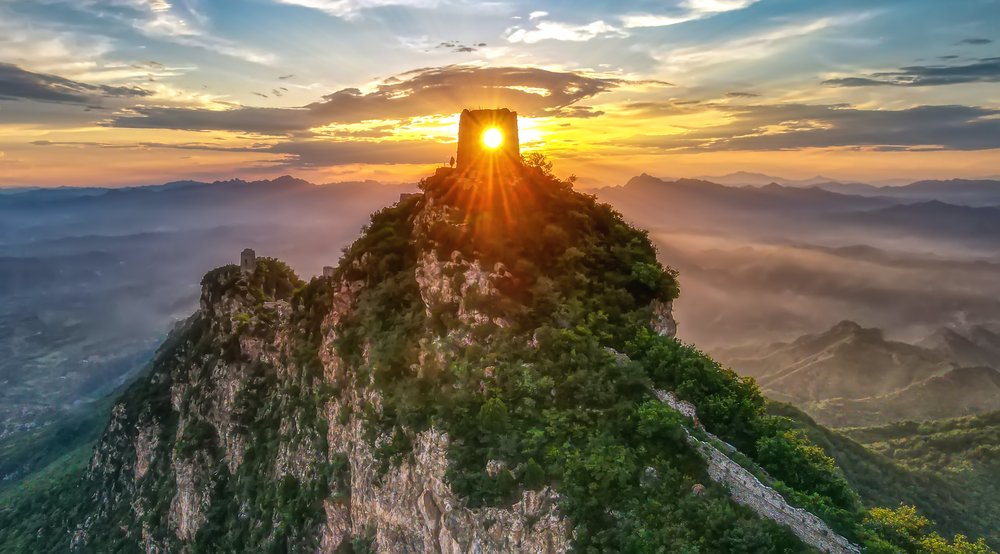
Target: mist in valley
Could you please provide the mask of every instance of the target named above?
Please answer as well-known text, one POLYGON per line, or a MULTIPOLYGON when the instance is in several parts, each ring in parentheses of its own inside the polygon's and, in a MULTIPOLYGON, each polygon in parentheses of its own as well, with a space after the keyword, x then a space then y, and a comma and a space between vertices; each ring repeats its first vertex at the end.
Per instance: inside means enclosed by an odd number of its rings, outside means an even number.
POLYGON ((708 350, 736 344, 791 340, 803 334, 824 330, 844 319, 884 329, 888 335, 906 341, 917 341, 943 326, 1000 320, 1000 264, 972 251, 952 250, 952 258, 930 254, 933 244, 910 244, 915 250, 891 250, 846 242, 844 246, 821 246, 807 243, 789 244, 747 240, 736 234, 726 236, 652 231, 662 260, 678 270, 682 293, 676 304, 680 337, 708 350))

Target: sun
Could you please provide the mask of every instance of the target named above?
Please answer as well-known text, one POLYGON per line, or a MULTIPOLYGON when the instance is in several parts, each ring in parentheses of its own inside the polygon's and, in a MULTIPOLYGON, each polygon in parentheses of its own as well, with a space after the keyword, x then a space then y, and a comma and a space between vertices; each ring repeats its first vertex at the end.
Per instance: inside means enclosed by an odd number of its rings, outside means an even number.
POLYGON ((495 149, 501 145, 503 141, 503 136, 499 129, 495 128, 489 128, 483 133, 482 140, 485 146, 490 149, 495 149))

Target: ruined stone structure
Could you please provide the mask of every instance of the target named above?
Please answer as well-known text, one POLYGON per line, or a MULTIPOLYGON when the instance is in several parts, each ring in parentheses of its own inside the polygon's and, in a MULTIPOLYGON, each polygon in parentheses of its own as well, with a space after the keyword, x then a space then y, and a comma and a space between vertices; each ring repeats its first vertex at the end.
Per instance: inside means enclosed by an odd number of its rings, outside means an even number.
POLYGON ((457 170, 467 173, 475 173, 503 168, 520 162, 520 157, 517 118, 517 113, 503 107, 503 109, 463 110, 460 117, 457 157, 457 170), (499 130, 502 140, 498 146, 491 148, 484 143, 484 135, 491 129, 499 130))
POLYGON ((241 272, 245 274, 252 274, 256 269, 256 259, 255 250, 247 248, 241 252, 240 265, 241 272))
MULTIPOLYGON (((707 463, 709 476, 713 481, 727 486, 734 501, 751 509, 759 515, 789 528, 800 540, 824 553, 835 554, 860 554, 860 548, 832 530, 824 521, 807 511, 790 505, 779 492, 761 482, 754 474, 734 461, 713 445, 696 437, 686 430, 687 440, 707 463)), ((697 419, 695 406, 689 402, 681 400, 673 393, 668 391, 656 391, 657 397, 663 402, 687 417, 691 417, 696 426, 713 440, 721 441, 703 429, 697 419)))
POLYGON ((323 269, 322 273, 323 277, 328 278, 330 278, 334 277, 335 268, 331 266, 324 266, 323 269))

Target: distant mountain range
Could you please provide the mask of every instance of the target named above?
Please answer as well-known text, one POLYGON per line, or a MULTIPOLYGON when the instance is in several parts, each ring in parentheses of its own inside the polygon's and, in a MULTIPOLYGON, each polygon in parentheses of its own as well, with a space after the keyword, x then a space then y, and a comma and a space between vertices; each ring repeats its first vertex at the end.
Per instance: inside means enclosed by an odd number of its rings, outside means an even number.
POLYGON ((876 186, 857 183, 842 183, 834 182, 820 183, 815 186, 830 191, 863 196, 879 196, 910 200, 939 200, 954 204, 962 204, 974 206, 1000 205, 1000 180, 988 179, 980 180, 952 179, 950 180, 929 180, 919 181, 902 186, 876 186))
POLYGON ((738 229, 741 234, 771 238, 823 235, 827 238, 821 242, 833 244, 846 241, 863 244, 881 240, 894 243, 922 238, 955 241, 993 252, 1000 250, 1000 181, 967 182, 949 181, 924 181, 901 187, 869 187, 870 191, 882 191, 879 195, 827 190, 824 186, 802 188, 771 183, 763 186, 728 186, 706 181, 687 179, 668 181, 642 173, 621 186, 600 188, 592 191, 646 228, 674 230, 728 232, 738 229))
POLYGON ((959 329, 943 328, 916 344, 887 340, 880 329, 862 327, 855 322, 845 321, 822 333, 806 335, 792 342, 715 351, 715 355, 741 373, 753 376, 768 396, 798 405, 824 424, 835 426, 873 425, 909 419, 958 417, 1000 409, 1000 349, 1000 327, 985 325, 974 325, 959 329))
POLYGON ((801 187, 810 187, 827 183, 842 183, 836 179, 819 175, 811 178, 798 180, 779 177, 760 173, 739 171, 732 173, 715 176, 699 176, 694 179, 708 181, 728 186, 763 186, 774 183, 784 186, 801 187))
POLYGON ((789 179, 766 174, 741 171, 724 175, 710 176, 701 176, 690 179, 663 178, 664 181, 704 181, 731 187, 764 187, 771 185, 794 188, 818 188, 832 192, 857 196, 880 197, 914 201, 929 200, 940 200, 948 203, 978 206, 1000 205, 1000 176, 992 176, 976 179, 925 180, 911 181, 897 179, 870 183, 851 181, 844 181, 820 175, 805 179, 789 179))

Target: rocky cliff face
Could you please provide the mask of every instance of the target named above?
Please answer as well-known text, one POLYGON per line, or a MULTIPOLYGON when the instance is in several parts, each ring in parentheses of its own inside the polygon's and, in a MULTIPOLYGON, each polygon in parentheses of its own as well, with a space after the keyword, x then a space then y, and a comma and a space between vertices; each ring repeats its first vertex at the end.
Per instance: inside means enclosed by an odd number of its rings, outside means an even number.
MULTIPOLYGON (((310 305, 269 281, 295 280, 280 263, 264 260, 255 275, 247 276, 231 266, 205 276, 200 310, 159 352, 149 376, 114 407, 111 421, 94 455, 88 477, 95 491, 93 512, 73 530, 73 548, 84 552, 108 540, 94 531, 113 520, 119 522, 119 540, 141 545, 146 552, 190 551, 193 544, 211 542, 202 532, 222 505, 235 507, 238 519, 263 518, 250 525, 251 534, 273 544, 296 545, 329 552, 361 542, 381 552, 565 552, 569 547, 571 527, 558 509, 559 495, 550 487, 521 491, 511 504, 473 508, 447 484, 449 434, 433 426, 415 435, 403 462, 388 468, 381 467, 375 453, 390 437, 373 434, 368 422, 383 404, 373 373, 358 374, 338 349, 339 330, 363 302, 368 279, 350 277, 367 271, 368 256, 360 255, 334 279, 315 280, 311 287, 322 300, 310 305), (312 500, 323 508, 296 530, 297 536, 280 533, 291 523, 281 505, 242 485, 257 478, 271 486, 316 490, 312 500), (304 311, 310 317, 321 323, 310 330, 303 327, 304 311)), ((485 331, 507 327, 507 320, 484 309, 501 296, 495 284, 512 276, 500 261, 488 265, 459 251, 420 250, 411 276, 427 319, 446 311, 455 318, 447 332, 417 339, 414 371, 420 374, 440 372, 456 348, 468 346, 485 331)), ((408 202, 423 204, 408 221, 412 242, 427 241, 437 225, 461 226, 453 217, 456 208, 412 197, 408 202)), ((655 322, 660 332, 673 333, 668 300, 657 308, 655 322)), ((373 365, 367 343, 359 355, 362 366, 373 365)))
MULTIPOLYGON (((712 484, 712 469, 685 439, 682 415, 659 409, 654 383, 706 401, 705 423, 725 432, 732 421, 762 417, 763 399, 734 376, 670 339, 676 330, 670 308, 677 289, 672 273, 659 265, 648 241, 611 211, 537 171, 484 199, 475 185, 442 173, 424 185, 426 192, 376 214, 360 240, 348 250, 334 276, 303 283, 282 263, 264 258, 249 276, 231 265, 205 275, 200 310, 165 342, 148 372, 116 405, 86 477, 87 507, 72 527, 72 549, 82 552, 137 547, 149 553, 246 550, 282 552, 565 552, 572 547, 637 551, 692 547, 721 552, 744 547, 785 550, 802 546, 789 531, 732 502, 724 486, 712 484), (691 388, 700 374, 720 382, 743 401, 721 400, 721 390, 691 388), (509 213, 515 200, 523 213, 509 213), (707 532, 704 519, 718 519, 707 532)), ((726 439, 753 445, 753 439, 730 433, 726 439)))
MULTIPOLYGON (((78 525, 73 545, 82 552, 96 539, 89 530, 100 517, 118 517, 143 523, 125 531, 126 538, 141 544, 147 552, 187 551, 220 501, 220 484, 238 477, 254 440, 260 440, 241 423, 250 408, 245 397, 260 393, 254 366, 266 366, 271 374, 266 387, 286 391, 287 395, 264 394, 276 404, 262 409, 294 406, 332 386, 345 387, 312 408, 322 411, 304 420, 301 406, 274 413, 273 459, 263 460, 264 471, 273 483, 295 482, 297 488, 325 480, 320 474, 338 463, 345 476, 341 483, 326 483, 317 498, 323 509, 301 540, 329 553, 359 538, 381 552, 562 552, 568 550, 569 527, 558 511, 558 496, 551 488, 523 492, 517 501, 506 507, 471 509, 446 483, 448 435, 433 427, 417 435, 407 461, 380 473, 373 451, 383 438, 370 442, 365 424, 366 414, 378 410, 382 399, 372 383, 347 376, 336 346, 337 325, 356 308, 363 282, 328 281, 319 285, 331 293, 331 308, 321 324, 322 342, 317 356, 321 371, 307 386, 299 387, 309 370, 296 360, 297 339, 293 311, 286 299, 259 303, 248 290, 255 284, 234 270, 215 274, 206 284, 201 309, 177 348, 161 350, 147 386, 169 393, 169 414, 159 413, 142 398, 116 404, 107 430, 93 458, 89 477, 107 491, 96 499, 95 517, 78 525), (165 485, 170 496, 159 525, 148 525, 145 517, 161 508, 147 492, 152 478, 165 485), (227 289, 220 298, 211 298, 213 286, 227 289), (266 324, 267 335, 255 333, 266 324)), ((422 257, 417 280, 428 311, 455 302, 463 325, 502 325, 462 304, 472 290, 489 295, 491 273, 456 255, 441 261, 432 254, 422 257)), ((443 342, 425 344, 417 355, 428 365, 440 364, 443 342)), ((242 507, 256 500, 254 490, 224 501, 242 507)), ((465 342, 469 337, 457 332, 447 340, 465 342)))

